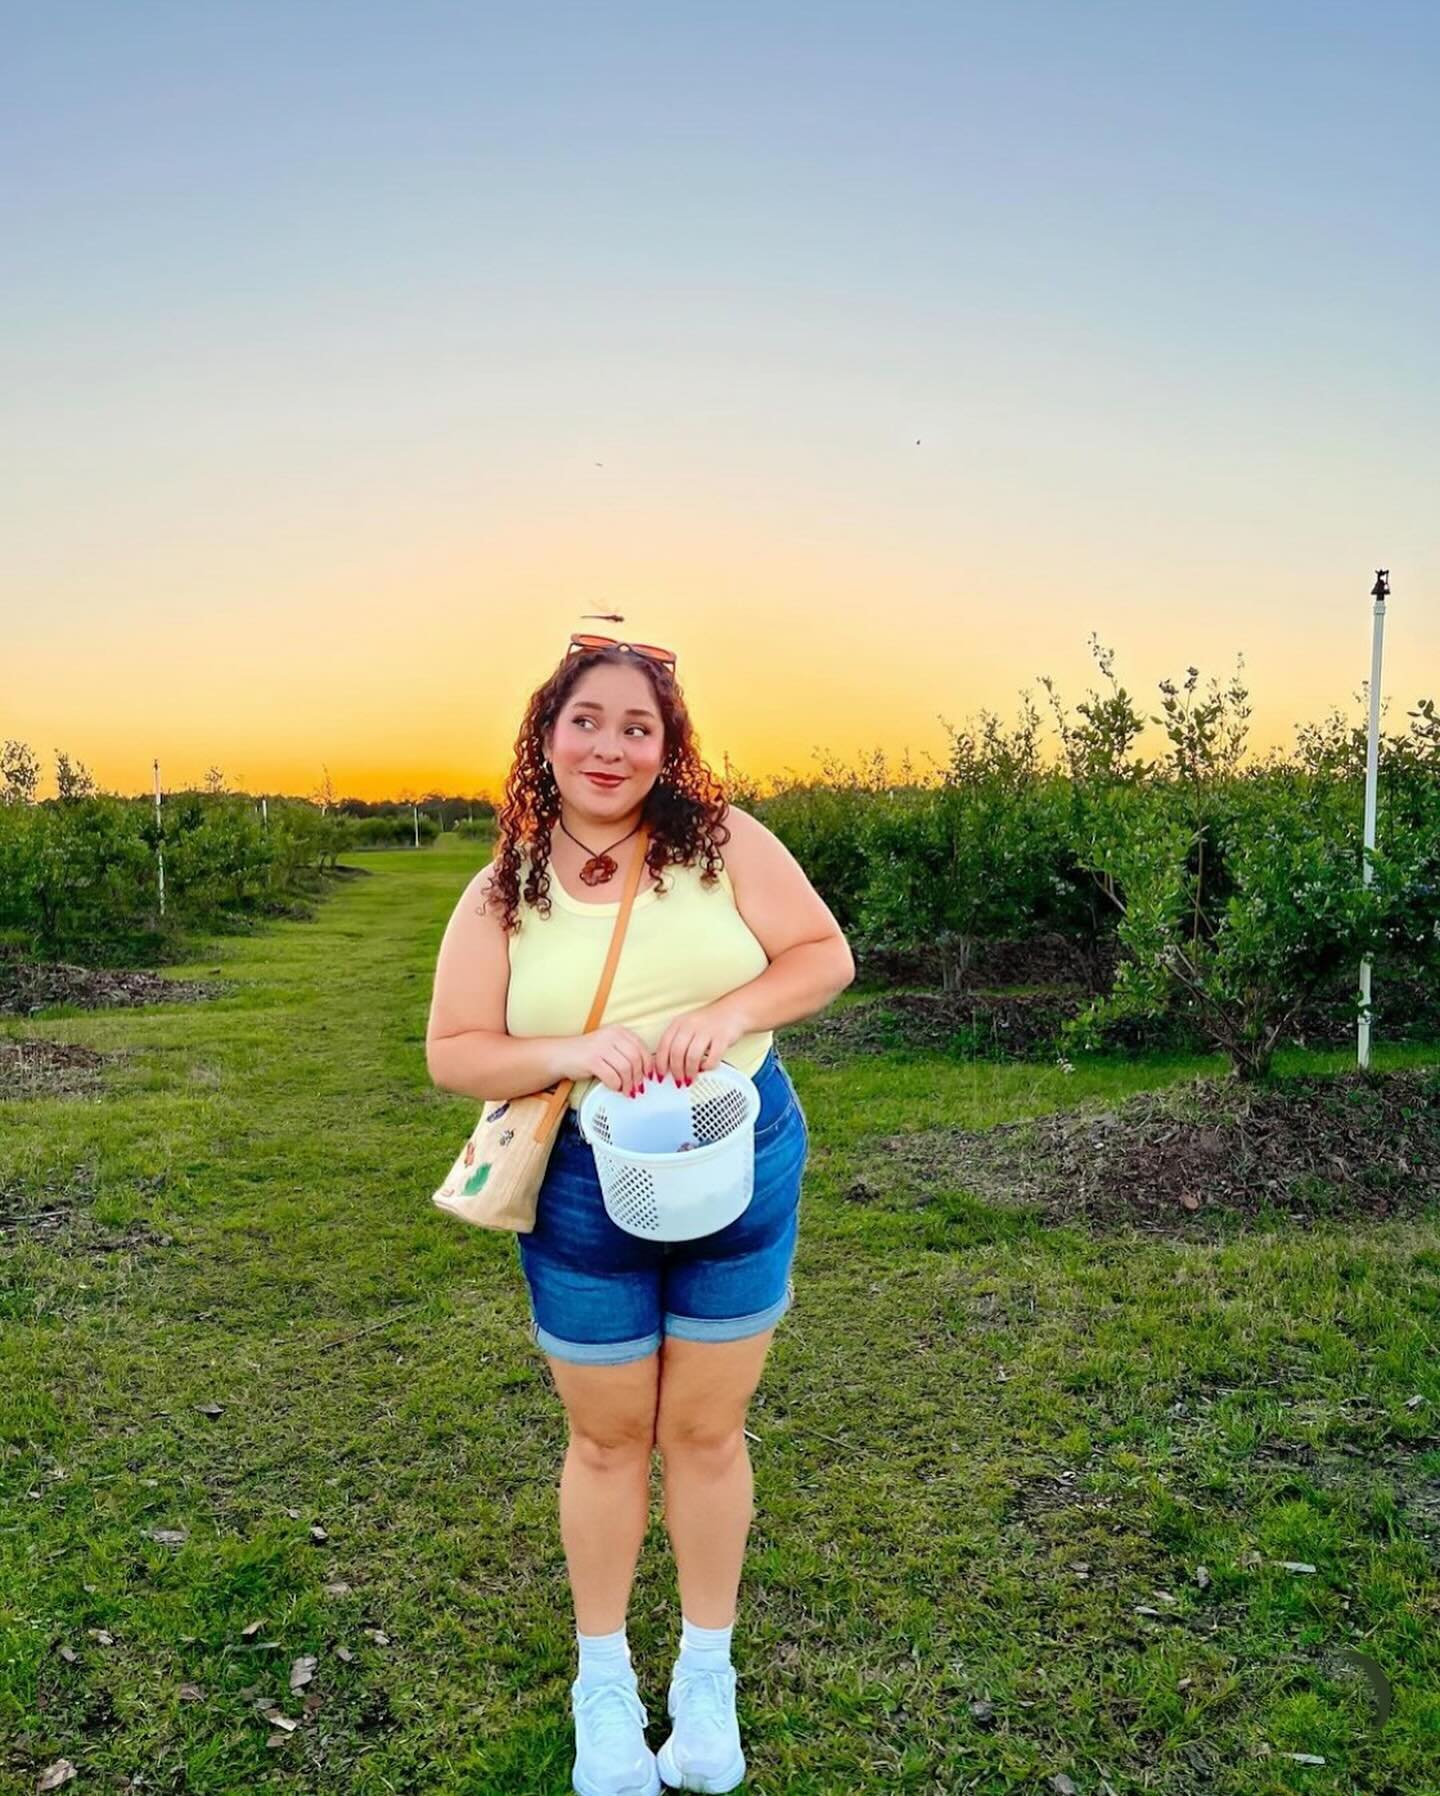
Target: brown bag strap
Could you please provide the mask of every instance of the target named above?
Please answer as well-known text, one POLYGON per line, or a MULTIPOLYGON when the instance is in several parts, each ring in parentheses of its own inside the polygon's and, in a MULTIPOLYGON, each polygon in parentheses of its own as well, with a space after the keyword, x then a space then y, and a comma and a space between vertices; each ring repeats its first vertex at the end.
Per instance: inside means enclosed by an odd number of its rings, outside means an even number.
MULTIPOLYGON (((628 922, 645 862, 650 834, 648 826, 642 823, 635 853, 628 871, 619 911, 617 915, 599 985, 587 1019, 584 1032, 589 1033, 596 1027, 603 1013, 612 985, 628 922)), ((536 1128, 535 1140, 542 1141, 568 1098, 575 1081, 567 1077, 556 1086, 536 1128)))
POLYGON ((648 849, 649 829, 642 824, 635 855, 628 871, 620 908, 617 916, 599 986, 585 1025, 585 1032, 590 1032, 598 1025, 610 992, 630 914, 648 849))

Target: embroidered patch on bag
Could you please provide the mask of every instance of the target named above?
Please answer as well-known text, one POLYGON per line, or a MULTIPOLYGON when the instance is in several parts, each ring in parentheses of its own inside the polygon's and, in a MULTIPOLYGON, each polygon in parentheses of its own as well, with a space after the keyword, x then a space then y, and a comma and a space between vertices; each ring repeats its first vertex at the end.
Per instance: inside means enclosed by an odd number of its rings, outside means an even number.
POLYGON ((506 1129, 500 1136, 498 1142, 498 1146, 502 1148, 508 1145, 514 1138, 514 1129, 506 1129))
POLYGON ((486 1115, 485 1120, 488 1123, 498 1120, 505 1114, 509 1107, 509 1100, 501 1104, 486 1115))
POLYGON ((491 1163, 485 1162, 466 1180, 463 1189, 466 1196, 480 1193, 488 1179, 491 1168, 491 1163))

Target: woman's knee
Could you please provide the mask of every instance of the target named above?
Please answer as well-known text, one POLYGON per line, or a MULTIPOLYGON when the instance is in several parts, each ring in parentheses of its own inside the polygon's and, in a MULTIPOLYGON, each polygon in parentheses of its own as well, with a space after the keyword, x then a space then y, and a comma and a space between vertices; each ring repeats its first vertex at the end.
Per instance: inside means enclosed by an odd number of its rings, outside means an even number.
POLYGON ((723 1470, 746 1452, 743 1423, 722 1423, 704 1414, 665 1418, 657 1429, 657 1444, 662 1455, 667 1461, 682 1458, 717 1471, 723 1470))
POLYGON ((612 1367, 584 1366, 556 1362, 557 1379, 568 1417, 571 1449, 583 1464, 601 1470, 622 1467, 643 1459, 647 1464, 654 1448, 658 1394, 658 1355, 650 1355, 644 1359, 612 1367))
POLYGON ((648 1463, 655 1447, 654 1419, 652 1415, 648 1420, 640 1416, 590 1421, 570 1420, 570 1449, 587 1468, 600 1471, 628 1468, 638 1461, 648 1463))

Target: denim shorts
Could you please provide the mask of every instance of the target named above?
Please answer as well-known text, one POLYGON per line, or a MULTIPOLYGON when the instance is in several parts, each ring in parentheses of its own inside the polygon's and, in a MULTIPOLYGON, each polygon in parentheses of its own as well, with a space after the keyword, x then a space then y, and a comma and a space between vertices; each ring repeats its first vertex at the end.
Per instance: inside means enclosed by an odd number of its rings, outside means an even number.
POLYGON ((578 1363, 612 1365, 643 1358, 659 1350, 663 1333, 701 1341, 730 1341, 768 1330, 789 1307, 795 1296, 790 1271, 796 1247, 802 1174, 808 1154, 809 1131, 793 1085, 773 1046, 753 1078, 762 1101, 755 1125, 755 1189, 747 1209, 720 1230, 688 1240, 664 1242, 636 1236, 614 1224, 605 1209, 592 1149, 581 1135, 572 1110, 562 1123, 539 1191, 535 1229, 515 1236, 531 1300, 533 1341, 548 1354, 578 1363))

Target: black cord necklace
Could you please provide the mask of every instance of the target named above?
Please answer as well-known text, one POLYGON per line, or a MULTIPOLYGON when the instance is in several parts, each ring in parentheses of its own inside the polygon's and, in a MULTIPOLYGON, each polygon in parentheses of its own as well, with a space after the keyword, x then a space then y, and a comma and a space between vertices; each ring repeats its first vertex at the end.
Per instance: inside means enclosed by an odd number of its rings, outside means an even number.
MULTIPOLYGON (((579 877, 588 887, 607 882, 615 875, 618 865, 608 849, 598 853, 579 840, 564 824, 562 819, 557 819, 563 832, 592 857, 581 866, 579 877)), ((619 846, 639 829, 640 825, 638 821, 631 831, 611 845, 612 849, 619 846)))

